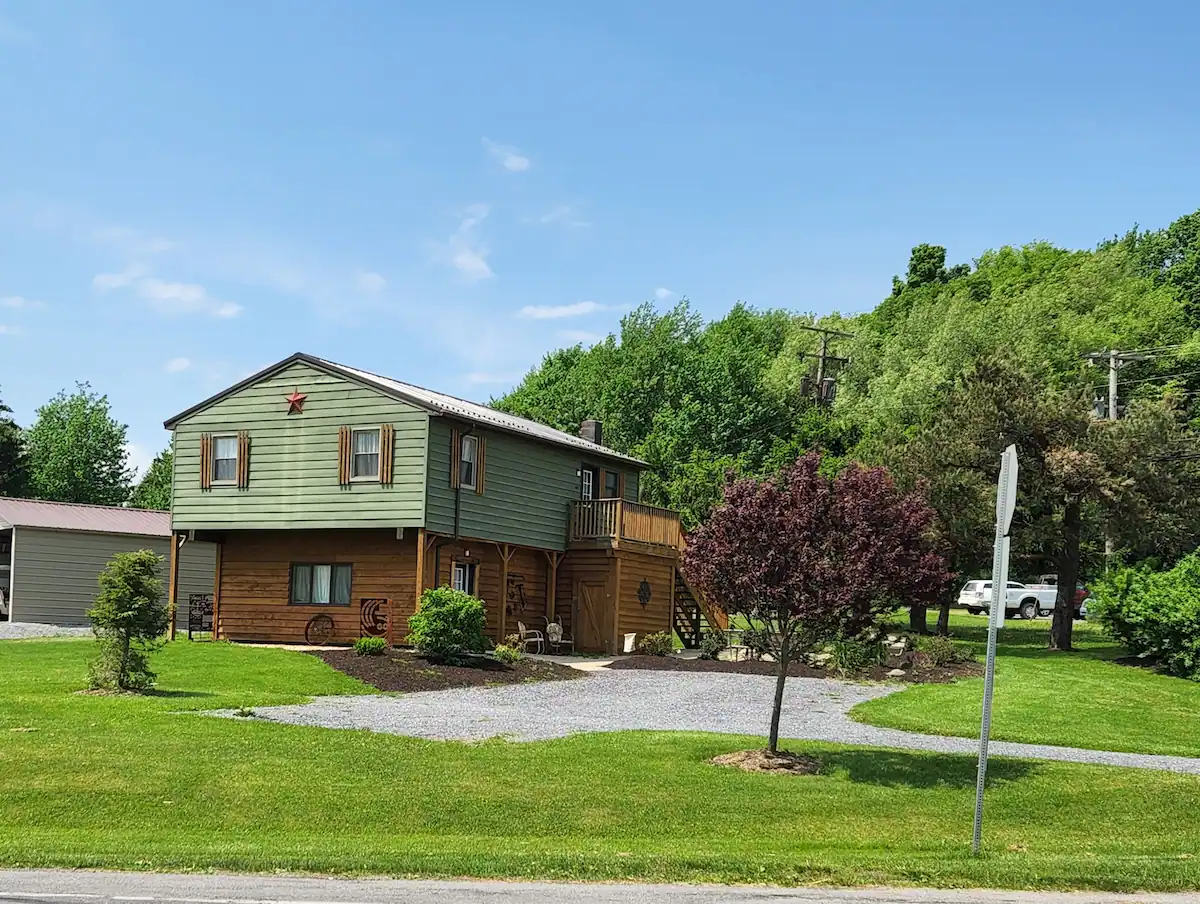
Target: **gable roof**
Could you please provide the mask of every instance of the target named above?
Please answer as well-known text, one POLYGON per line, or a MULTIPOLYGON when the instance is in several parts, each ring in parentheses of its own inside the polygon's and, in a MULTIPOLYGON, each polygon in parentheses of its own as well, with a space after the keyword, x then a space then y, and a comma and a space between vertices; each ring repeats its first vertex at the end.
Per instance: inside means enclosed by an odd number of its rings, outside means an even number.
POLYGON ((586 453, 593 456, 620 461, 641 468, 649 467, 646 462, 532 420, 519 417, 473 402, 302 353, 297 353, 257 373, 167 420, 163 426, 172 430, 178 422, 245 388, 295 363, 302 363, 354 381, 423 409, 432 414, 454 418, 586 453))
POLYGON ((53 502, 27 499, 0 498, 0 528, 22 527, 103 533, 169 537, 171 533, 170 513, 165 511, 53 502))

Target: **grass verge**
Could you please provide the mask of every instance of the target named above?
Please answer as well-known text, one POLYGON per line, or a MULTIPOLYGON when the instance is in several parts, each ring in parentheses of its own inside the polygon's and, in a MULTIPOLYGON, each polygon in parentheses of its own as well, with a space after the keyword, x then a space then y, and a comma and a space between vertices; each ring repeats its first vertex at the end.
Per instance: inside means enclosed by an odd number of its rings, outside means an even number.
POLYGON ((79 696, 89 644, 85 641, 0 643, 4 692, 0 697, 0 863, 6 866, 318 872, 322 873, 805 884, 911 884, 1053 888, 1170 889, 1200 887, 1199 779, 1194 776, 998 759, 991 769, 983 859, 968 855, 975 772, 973 758, 795 743, 791 749, 821 758, 823 774, 804 778, 743 773, 706 764, 715 755, 761 744, 761 738, 675 733, 613 733, 534 743, 440 743, 371 734, 210 718, 177 710, 287 703, 312 694, 363 692, 362 685, 297 652, 178 642, 154 659, 164 693, 145 698, 79 696))

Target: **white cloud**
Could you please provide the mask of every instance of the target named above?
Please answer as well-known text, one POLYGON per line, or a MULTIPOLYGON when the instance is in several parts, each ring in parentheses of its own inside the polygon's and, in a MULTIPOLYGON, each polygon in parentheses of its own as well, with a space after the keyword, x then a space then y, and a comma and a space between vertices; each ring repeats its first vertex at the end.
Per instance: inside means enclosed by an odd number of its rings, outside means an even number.
POLYGON ((386 288, 387 282, 385 278, 378 273, 370 271, 359 272, 356 278, 357 285, 362 292, 369 294, 377 294, 381 292, 386 288))
POLYGON ((594 345, 604 340, 606 336, 602 334, 581 330, 564 330, 557 333, 560 338, 572 344, 594 345))
POLYGON ((504 384, 511 385, 516 383, 521 379, 520 375, 504 374, 496 374, 484 372, 473 372, 465 375, 464 379, 469 383, 477 385, 488 384, 504 384))
POLYGON ((608 306, 592 301, 581 301, 572 304, 556 305, 529 305, 519 309, 518 316, 531 319, 559 319, 580 316, 606 310, 608 306))
POLYGON ((99 291, 104 292, 119 288, 123 288, 130 285, 146 272, 144 268, 136 264, 119 273, 102 273, 94 276, 92 282, 93 287, 99 291))
POLYGON ((488 217, 489 207, 485 204, 475 204, 467 208, 457 229, 446 241, 435 246, 435 258, 457 270, 469 281, 476 281, 491 278, 494 274, 486 260, 491 250, 479 238, 477 234, 478 226, 488 217))
POLYGON ((120 273, 97 274, 93 279, 93 287, 102 292, 129 287, 161 313, 174 314, 204 313, 222 319, 232 318, 241 313, 242 307, 236 303, 213 298, 202 285, 193 283, 173 282, 145 275, 145 268, 134 266, 120 273))
POLYGON ((0 298, 0 306, 17 309, 28 308, 36 308, 42 306, 42 302, 35 300, 28 299, 22 296, 14 295, 0 298))
POLYGON ((172 358, 166 363, 165 368, 166 372, 171 373, 179 373, 191 367, 191 361, 186 357, 181 356, 172 358))
POLYGON ((664 300, 675 297, 675 293, 668 288, 660 287, 655 290, 656 297, 660 300, 664 300))
POLYGON ((570 205, 558 205, 537 218, 538 223, 550 225, 558 225, 568 229, 582 228, 591 225, 589 221, 582 219, 570 205))
POLYGON ((134 479, 138 480, 146 473, 155 456, 138 443, 128 442, 125 447, 127 465, 133 469, 135 473, 134 479))
POLYGON ((483 140, 483 144, 488 153, 506 169, 511 172, 523 172, 531 169, 531 161, 528 157, 521 154, 515 147, 498 144, 485 137, 483 140))

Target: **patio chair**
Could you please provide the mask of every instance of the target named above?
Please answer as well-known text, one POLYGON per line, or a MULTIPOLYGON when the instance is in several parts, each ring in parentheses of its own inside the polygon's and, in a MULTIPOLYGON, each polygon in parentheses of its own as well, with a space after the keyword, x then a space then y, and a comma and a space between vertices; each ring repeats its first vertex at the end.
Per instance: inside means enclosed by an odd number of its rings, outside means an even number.
POLYGON ((521 647, 524 652, 530 652, 530 644, 534 647, 532 652, 541 654, 545 646, 545 637, 541 631, 531 629, 527 629, 523 622, 517 621, 518 637, 521 647))
POLYGON ((556 622, 548 622, 546 630, 546 640, 551 651, 555 654, 560 654, 564 648, 568 649, 571 653, 574 653, 573 639, 563 629, 562 625, 556 622))

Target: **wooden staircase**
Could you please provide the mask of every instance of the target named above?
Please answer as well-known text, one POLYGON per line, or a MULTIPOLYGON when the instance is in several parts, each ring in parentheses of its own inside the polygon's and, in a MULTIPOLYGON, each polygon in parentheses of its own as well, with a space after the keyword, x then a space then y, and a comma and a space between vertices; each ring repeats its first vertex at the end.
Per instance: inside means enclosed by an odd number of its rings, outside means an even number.
POLYGON ((709 604, 704 598, 689 585, 679 569, 675 569, 673 627, 685 649, 698 649, 705 631, 713 629, 726 630, 728 626, 728 619, 727 615, 709 604))

